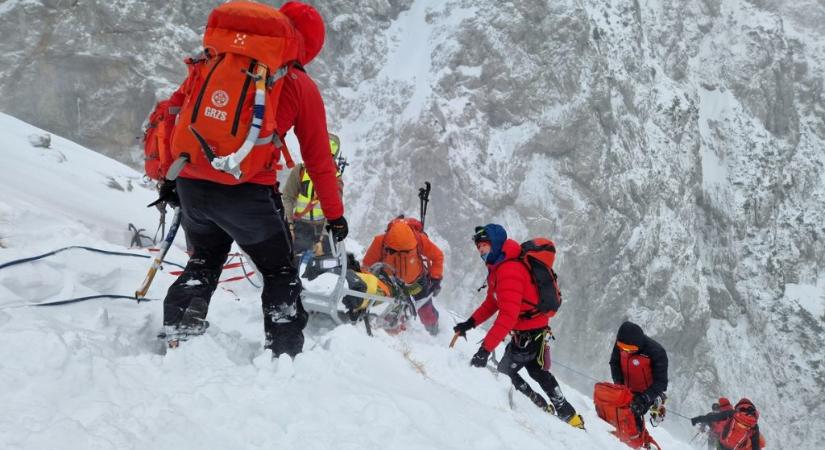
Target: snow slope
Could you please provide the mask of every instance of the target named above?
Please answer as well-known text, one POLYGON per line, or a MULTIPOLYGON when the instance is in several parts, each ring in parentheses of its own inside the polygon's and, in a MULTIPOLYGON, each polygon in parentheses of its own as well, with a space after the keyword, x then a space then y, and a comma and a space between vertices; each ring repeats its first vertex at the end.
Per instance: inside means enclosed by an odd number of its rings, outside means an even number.
MULTIPOLYGON (((110 293, 129 295, 141 281, 149 262, 143 259, 108 256, 72 250, 32 263, 0 269, 0 447, 5 449, 280 448, 322 449, 453 448, 531 448, 625 449, 596 417, 589 398, 566 387, 567 396, 584 415, 589 432, 577 431, 533 407, 520 394, 509 400, 509 383, 501 376, 467 366, 481 331, 448 350, 449 332, 431 338, 418 324, 398 337, 379 332, 370 339, 361 327, 337 326, 317 315, 310 324, 305 352, 292 361, 287 357, 276 360, 262 350, 262 320, 257 290, 245 282, 222 284, 213 299, 208 334, 165 354, 155 337, 161 322, 161 301, 95 300, 63 306, 37 307, 28 305, 77 296, 110 293)), ((154 197, 135 170, 56 136, 50 149, 33 148, 27 136, 44 132, 5 115, 0 115, 0 264, 70 245, 89 245, 108 250, 141 253, 139 249, 128 250, 127 221, 153 231, 157 212, 143 207, 154 197)), ((166 272, 159 274, 147 297, 159 300, 174 278, 166 272)), ((653 434, 666 449, 689 448, 658 428, 653 434)), ((186 258, 179 241, 167 259, 182 263, 186 258)))

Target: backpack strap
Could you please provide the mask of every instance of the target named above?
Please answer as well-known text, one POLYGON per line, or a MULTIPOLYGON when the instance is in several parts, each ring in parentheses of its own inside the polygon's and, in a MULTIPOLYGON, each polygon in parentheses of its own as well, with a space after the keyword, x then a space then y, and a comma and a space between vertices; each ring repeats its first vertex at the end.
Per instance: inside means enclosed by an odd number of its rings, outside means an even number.
POLYGON ((276 132, 273 137, 273 141, 278 149, 279 148, 284 159, 287 168, 291 169, 295 167, 295 163, 291 156, 290 152, 288 148, 278 136, 276 132))
POLYGON ((432 263, 428 257, 424 254, 422 241, 420 233, 410 227, 415 235, 417 243, 417 254, 425 273, 429 277, 430 270, 432 263))
POLYGON ((751 433, 751 446, 752 450, 759 450, 761 449, 760 444, 760 438, 759 440, 760 434, 758 424, 752 428, 751 433))
POLYGON ((293 217, 296 219, 300 219, 307 215, 309 212, 313 210, 318 203, 318 201, 316 200, 312 200, 307 204, 306 208, 301 211, 293 213, 293 217))

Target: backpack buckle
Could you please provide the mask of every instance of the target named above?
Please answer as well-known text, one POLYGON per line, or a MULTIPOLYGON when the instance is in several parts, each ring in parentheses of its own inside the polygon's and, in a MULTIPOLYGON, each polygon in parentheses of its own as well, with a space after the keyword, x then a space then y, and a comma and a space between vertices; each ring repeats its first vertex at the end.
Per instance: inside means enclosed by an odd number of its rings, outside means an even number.
POLYGON ((267 89, 271 88, 279 79, 285 77, 288 72, 289 66, 284 66, 280 68, 266 79, 266 85, 267 89))

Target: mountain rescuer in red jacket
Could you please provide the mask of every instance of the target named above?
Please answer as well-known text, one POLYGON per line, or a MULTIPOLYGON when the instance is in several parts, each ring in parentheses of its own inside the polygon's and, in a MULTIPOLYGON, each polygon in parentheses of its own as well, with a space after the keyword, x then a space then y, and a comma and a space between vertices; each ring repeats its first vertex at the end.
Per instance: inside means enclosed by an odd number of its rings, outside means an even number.
POLYGON ((766 447, 765 437, 759 431, 758 423, 759 413, 754 404, 748 398, 743 398, 732 408, 726 398, 721 398, 727 403, 726 407, 720 405, 720 410, 701 416, 694 417, 690 419, 692 425, 702 424, 709 425, 713 428, 712 433, 716 438, 716 450, 759 450, 766 447))
POLYGON ((557 415, 560 419, 577 428, 584 428, 583 420, 564 396, 556 379, 549 371, 550 363, 546 346, 549 317, 545 314, 528 316, 538 302, 538 290, 525 264, 519 258, 522 249, 516 241, 508 239, 504 228, 496 224, 489 224, 483 227, 477 227, 473 238, 480 256, 487 266, 488 270, 486 298, 467 321, 458 324, 453 328, 456 333, 463 336, 469 330, 482 323, 498 312, 495 322, 486 335, 481 346, 470 362, 472 366, 485 367, 490 354, 509 333, 512 337, 496 370, 509 376, 515 388, 524 394, 539 407, 557 415), (526 368, 530 377, 537 381, 549 398, 552 406, 518 374, 521 368, 526 368))
MULTIPOLYGON (((265 345, 276 356, 284 353, 293 356, 301 352, 304 341, 303 330, 309 318, 300 301, 301 285, 293 259, 291 237, 284 221, 283 208, 277 193, 275 167, 264 167, 247 181, 239 184, 225 182, 228 175, 209 166, 192 163, 186 167, 176 182, 166 182, 161 187, 161 200, 182 207, 182 221, 194 251, 184 271, 170 288, 164 301, 164 327, 168 336, 202 333, 208 325, 206 318, 209 304, 233 240, 248 254, 263 277, 262 305, 264 316, 265 345)), ((290 21, 302 39, 298 60, 289 64, 275 115, 275 131, 282 140, 288 130, 293 129, 298 141, 306 170, 316 187, 320 204, 334 237, 339 241, 346 237, 348 230, 336 177, 337 170, 330 149, 324 104, 318 89, 303 68, 320 52, 325 36, 323 20, 315 9, 302 3, 289 1, 279 9, 290 21)), ((212 102, 225 99, 225 92, 222 97, 212 97, 212 102)))
POLYGON ((623 323, 618 330, 616 340, 609 363, 614 384, 623 384, 628 387, 633 394, 631 409, 635 416, 640 430, 645 426, 643 417, 655 403, 664 403, 664 394, 668 385, 668 358, 665 350, 659 343, 644 334, 643 330, 636 324, 628 321, 623 323))

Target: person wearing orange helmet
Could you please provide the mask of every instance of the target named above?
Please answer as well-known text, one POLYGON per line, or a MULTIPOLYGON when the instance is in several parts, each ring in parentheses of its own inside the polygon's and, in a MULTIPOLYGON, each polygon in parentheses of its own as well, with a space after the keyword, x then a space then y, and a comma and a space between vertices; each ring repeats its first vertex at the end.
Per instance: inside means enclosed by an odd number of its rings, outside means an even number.
POLYGON ((389 223, 385 233, 374 238, 364 257, 362 266, 368 268, 379 262, 385 263, 388 271, 402 282, 404 291, 414 299, 419 318, 431 335, 438 334, 438 312, 433 303, 433 299, 440 292, 443 273, 444 256, 440 248, 430 240, 421 228, 421 223, 417 220, 400 216, 389 223))

